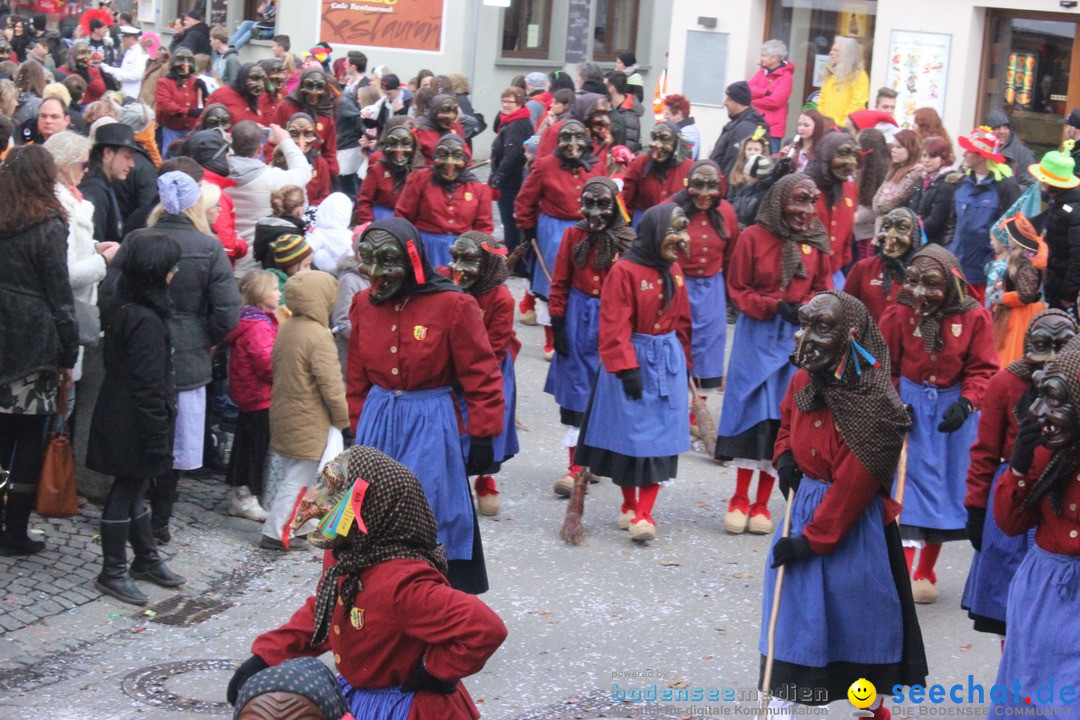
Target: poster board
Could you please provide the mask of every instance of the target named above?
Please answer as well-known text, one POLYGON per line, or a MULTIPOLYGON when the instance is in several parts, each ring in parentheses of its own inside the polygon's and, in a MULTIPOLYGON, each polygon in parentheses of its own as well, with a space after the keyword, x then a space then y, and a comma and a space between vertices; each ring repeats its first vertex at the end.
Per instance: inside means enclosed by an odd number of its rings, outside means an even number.
POLYGON ((350 45, 420 52, 441 53, 444 44, 446 8, 446 0, 320 0, 320 41, 338 45, 350 45))
POLYGON ((590 26, 591 0, 569 0, 567 12, 566 48, 564 58, 566 63, 575 63, 584 62, 588 57, 588 48, 591 31, 590 26))
POLYGON ((947 80, 951 46, 951 34, 897 30, 892 30, 890 41, 886 85, 898 92, 895 118, 902 128, 913 128, 913 114, 917 108, 930 107, 936 110, 940 116, 944 116, 947 80))
POLYGON ((728 41, 729 33, 690 30, 686 36, 686 51, 683 80, 680 92, 693 100, 694 105, 722 107, 725 96, 726 83, 725 79, 728 41))

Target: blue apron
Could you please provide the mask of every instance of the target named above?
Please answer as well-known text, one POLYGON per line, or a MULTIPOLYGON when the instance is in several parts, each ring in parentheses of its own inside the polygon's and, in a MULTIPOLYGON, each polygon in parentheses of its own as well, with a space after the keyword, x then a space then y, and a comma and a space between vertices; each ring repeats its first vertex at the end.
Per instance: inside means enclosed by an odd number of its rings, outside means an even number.
POLYGON ((685 355, 674 331, 662 335, 632 334, 631 338, 643 380, 642 399, 630 400, 624 392, 621 380, 613 373, 599 372, 588 419, 585 445, 637 458, 664 457, 676 455, 689 450, 689 412, 685 355))
POLYGON ((832 276, 833 288, 838 291, 842 291, 846 282, 846 278, 841 270, 837 270, 832 276))
MULTIPOLYGON (((575 219, 566 220, 553 217, 541 212, 537 224, 537 243, 548 273, 553 274, 559 248, 565 231, 579 221, 575 219)), ((533 256, 532 263, 532 275, 531 290, 533 294, 547 298, 550 292, 550 283, 538 259, 533 256)))
POLYGON ((575 412, 584 413, 600 366, 598 342, 600 301, 598 297, 590 297, 572 287, 568 297, 565 324, 565 330, 569 344, 569 355, 563 356, 556 353, 553 357, 547 374, 544 391, 554 396, 559 407, 575 412))
MULTIPOLYGON (((513 358, 508 350, 500 366, 504 389, 504 419, 502 432, 493 439, 494 462, 502 463, 516 455, 520 449, 516 426, 516 376, 513 358)), ((456 395, 463 426, 468 427, 468 406, 463 392, 458 388, 456 395)), ((471 436, 466 433, 460 436, 463 454, 468 459, 471 436)))
POLYGON ((409 391, 392 391, 373 384, 367 395, 356 430, 355 444, 374 447, 407 467, 420 481, 438 524, 438 540, 445 545, 448 560, 471 560, 473 552, 473 509, 458 430, 458 424, 451 387, 409 391))
POLYGON ((432 268, 448 267, 451 259, 449 250, 459 235, 451 233, 441 234, 419 231, 428 261, 432 268))
POLYGON ((718 437, 736 437, 766 420, 780 420, 780 404, 798 368, 788 360, 795 348, 794 337, 796 327, 777 316, 770 320, 755 320, 744 313, 739 315, 736 323, 722 409, 718 427, 718 437))
POLYGON ((633 211, 631 222, 632 228, 636 231, 645 211, 639 209, 633 211))
POLYGON ((355 719, 376 718, 380 720, 408 720, 414 696, 414 692, 402 692, 401 687, 375 688, 354 688, 343 677, 339 676, 338 682, 350 712, 355 719))
POLYGON ((723 378, 725 370, 726 330, 727 324, 725 283, 722 273, 718 273, 710 277, 685 277, 685 284, 688 292, 691 309, 692 323, 692 340, 693 376, 699 378, 714 379, 723 378))
POLYGON ((162 132, 162 140, 161 155, 163 159, 168 159, 173 156, 168 151, 173 142, 186 135, 188 131, 182 130, 176 130, 161 126, 162 132))
MULTIPOLYGON (((1072 703, 1063 704, 1059 693, 1063 685, 1071 684, 1075 690, 1080 673, 1080 594, 1080 558, 1055 554, 1032 543, 1009 586, 1006 623, 1008 630, 996 682, 1011 687, 1019 680, 1021 694, 1019 700, 1010 696, 1006 703, 994 703, 994 707, 1070 707, 1075 715, 1078 701, 1074 695, 1072 703), (1040 695, 1040 687, 1047 686, 1053 681, 1053 696, 1040 695), (1025 702, 1028 697, 1032 700, 1030 705, 1025 702)), ((1069 713, 1063 712, 1057 717, 1067 717, 1069 713)), ((990 716, 997 716, 993 708, 990 716)))
MULTIPOLYGON (((882 498, 876 496, 832 553, 787 562, 776 629, 775 659, 818 669, 833 663, 889 664, 901 661, 903 646, 902 611, 899 596, 890 569, 883 522, 882 498), (868 622, 868 609, 872 609, 872 622, 868 622)), ((812 520, 829 487, 824 481, 804 477, 800 482, 792 508, 791 537, 798 535, 812 520)), ((773 556, 771 548, 766 558, 759 651, 765 655, 777 570, 771 567, 773 556)), ((772 548, 782 535, 782 523, 773 537, 772 548)))
POLYGON ((378 205, 373 205, 372 210, 373 220, 379 220, 394 217, 394 209, 378 205))
POLYGON ((967 471, 970 463, 969 451, 977 436, 979 412, 973 413, 958 430, 952 433, 944 433, 937 430, 947 408, 960 399, 962 389, 960 384, 943 389, 926 384, 921 386, 904 377, 900 377, 900 395, 901 401, 913 407, 914 423, 908 434, 908 462, 901 523, 905 526, 941 530, 961 530, 966 527, 967 513, 964 504, 967 471))
POLYGON ((1033 542, 1034 529, 1023 535, 1012 537, 1004 535, 997 523, 994 514, 995 498, 994 487, 1002 474, 1008 467, 1008 461, 1002 462, 994 477, 988 503, 982 538, 982 550, 974 553, 963 595, 962 606, 977 615, 1004 622, 1006 618, 1006 600, 1010 582, 1033 542))

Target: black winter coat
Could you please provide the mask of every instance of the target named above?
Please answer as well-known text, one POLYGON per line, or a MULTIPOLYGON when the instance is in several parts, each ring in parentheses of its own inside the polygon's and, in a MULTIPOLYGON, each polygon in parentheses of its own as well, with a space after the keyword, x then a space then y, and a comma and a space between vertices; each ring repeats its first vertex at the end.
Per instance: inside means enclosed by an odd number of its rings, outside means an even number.
POLYGON ((122 218, 127 219, 139 209, 157 197, 157 170, 150 159, 144 154, 137 151, 134 155, 135 163, 125 180, 114 185, 119 208, 122 218))
POLYGON ((752 135, 759 126, 766 129, 765 141, 768 141, 768 125, 763 116, 758 110, 753 107, 749 107, 726 124, 709 157, 718 164, 724 176, 730 175, 738 154, 740 144, 748 137, 752 135))
POLYGON ((94 237, 96 242, 121 242, 123 238, 122 231, 122 216, 119 209, 115 193, 99 164, 92 167, 87 173, 78 187, 85 199, 94 204, 94 237))
POLYGON ((151 478, 167 474, 172 470, 174 426, 176 414, 171 345, 166 319, 170 312, 168 299, 163 290, 160 298, 138 298, 122 288, 117 295, 118 306, 106 327, 103 352, 105 373, 91 421, 86 462, 88 468, 105 474, 127 478, 151 478))
POLYGON ((492 144, 491 155, 492 170, 489 184, 503 193, 517 194, 523 184, 526 159, 523 144, 533 135, 533 124, 529 117, 514 120, 499 129, 496 137, 492 144))
POLYGON ((0 233, 0 254, 3 258, 0 268, 0 385, 5 385, 41 371, 53 372, 74 367, 78 353, 78 336, 74 310, 74 302, 67 269, 67 224, 58 214, 52 213, 44 222, 19 230, 0 233))
MULTIPOLYGON (((134 231, 126 240, 153 231, 161 231, 180 244, 181 252, 177 273, 169 287, 169 293, 175 308, 169 327, 175 353, 175 383, 178 391, 194 390, 209 384, 212 379, 211 349, 225 340, 229 332, 238 324, 241 300, 232 269, 221 244, 216 238, 198 232, 185 216, 165 214, 152 228, 134 231)), ((124 254, 129 243, 125 242, 117 253, 103 284, 113 299, 101 302, 104 315, 111 320, 111 313, 118 309, 115 293, 124 254)))
POLYGON ((1032 221, 1034 225, 1044 231, 1049 253, 1045 284, 1046 301, 1051 308, 1065 309, 1074 305, 1080 292, 1080 187, 1062 192, 1053 198, 1047 210, 1032 221))
POLYGON ((947 180, 948 171, 942 171, 925 190, 919 183, 907 206, 921 219, 928 242, 946 246, 951 243, 956 221, 954 198, 957 184, 947 180))
POLYGON ((196 55, 203 54, 212 55, 213 51, 210 42, 210 28, 206 23, 200 22, 189 29, 176 35, 170 46, 170 52, 175 53, 176 49, 182 46, 187 47, 196 55))

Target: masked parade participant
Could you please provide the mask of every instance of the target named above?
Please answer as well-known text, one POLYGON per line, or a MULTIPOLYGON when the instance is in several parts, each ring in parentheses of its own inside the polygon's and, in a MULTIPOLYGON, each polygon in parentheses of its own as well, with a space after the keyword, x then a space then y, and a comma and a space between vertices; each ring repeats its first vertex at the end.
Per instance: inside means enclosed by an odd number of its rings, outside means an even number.
POLYGON ((979 420, 977 440, 971 447, 964 502, 968 517, 967 528, 968 537, 975 550, 964 591, 962 605, 973 621, 975 630, 1005 636, 1006 604, 1009 583, 1030 547, 1030 534, 1011 537, 1004 536, 994 517, 994 487, 1008 466, 1019 425, 1026 417, 1037 392, 1032 376, 1054 358, 1077 333, 1076 322, 1063 310, 1051 309, 1036 314, 1029 324, 1025 337, 1025 354, 992 377, 987 385, 979 420))
POLYGON ((773 528, 767 504, 774 482, 773 449, 780 424, 780 403, 796 369, 790 362, 793 329, 798 323, 798 309, 816 293, 829 288, 829 240, 814 208, 820 194, 811 178, 803 173, 790 174, 777 181, 762 200, 754 224, 744 230, 737 241, 726 278, 731 298, 741 311, 736 323, 715 452, 717 460, 732 461, 737 469, 736 488, 722 522, 727 532, 766 534, 773 528), (754 504, 749 503, 749 488, 755 469, 760 475, 754 504))
POLYGON ((72 44, 68 51, 67 64, 58 68, 56 72, 69 75, 73 74, 82 77, 87 84, 80 103, 84 107, 98 100, 109 90, 118 89, 118 85, 111 75, 103 75, 97 66, 101 61, 99 56, 95 61, 95 54, 93 50, 85 40, 78 40, 72 44))
POLYGON ((578 120, 568 120, 561 124, 558 134, 559 144, 553 153, 534 162, 516 199, 514 217, 526 243, 535 243, 530 291, 540 301, 537 305, 537 322, 545 327, 545 357, 550 360, 554 353, 553 340, 547 304, 554 265, 564 233, 582 219, 580 197, 585 184, 589 179, 604 175, 603 164, 591 153, 586 127, 578 120))
MULTIPOLYGON (((425 114, 416 119, 416 124, 412 131, 416 139, 418 149, 422 156, 425 166, 431 166, 435 161, 436 146, 441 139, 449 134, 457 135, 464 142, 464 132, 459 121, 460 111, 457 101, 452 95, 440 94, 433 97, 425 114)), ((465 145, 466 163, 471 157, 471 153, 465 145)))
POLYGON ((216 90, 207 98, 202 120, 205 121, 210 108, 215 104, 223 105, 229 112, 233 125, 243 120, 251 120, 261 125, 268 125, 273 119, 266 111, 266 92, 267 78, 265 70, 259 65, 252 63, 242 65, 235 80, 232 85, 224 85, 216 90))
POLYGON ((210 129, 219 130, 226 135, 230 132, 234 122, 231 114, 226 106, 220 103, 205 106, 201 118, 195 129, 198 131, 210 129))
MULTIPOLYGON (((725 368, 727 314, 726 291, 723 272, 735 248, 738 226, 736 213, 732 205, 723 199, 725 182, 717 164, 711 160, 692 162, 686 188, 676 193, 670 200, 682 208, 688 219, 689 249, 681 264, 685 273, 693 323, 692 341, 693 357, 693 373, 698 389, 722 388, 725 368)), ((695 418, 691 416, 691 434, 699 435, 695 418)))
POLYGON ((882 220, 881 227, 876 237, 877 251, 875 255, 861 259, 853 265, 844 283, 844 291, 863 302, 874 321, 879 322, 886 308, 896 303, 898 295, 905 281, 907 267, 922 245, 923 236, 919 219, 915 213, 906 207, 891 210, 882 220))
POLYGON ((599 354, 602 363, 583 422, 575 462, 597 476, 609 477, 621 488, 623 500, 617 520, 618 528, 630 530, 630 539, 640 542, 656 539, 656 522, 651 514, 662 482, 676 478, 679 454, 689 450, 687 374, 691 364, 691 317, 684 277, 677 261, 686 252, 688 222, 681 208, 669 202, 646 211, 633 244, 609 272, 600 297, 599 354))
POLYGON ((357 718, 396 720, 475 720, 480 715, 460 679, 479 672, 506 638, 506 626, 482 600, 452 588, 447 580, 447 550, 438 540, 439 526, 425 498, 425 490, 412 471, 374 448, 354 446, 328 463, 300 503, 292 527, 295 532, 313 521, 320 525, 309 537, 316 546, 327 548, 317 590, 285 624, 254 639, 251 657, 234 672, 226 696, 235 707, 234 720, 311 720, 357 718), (296 658, 314 658, 331 651, 338 677, 320 678, 330 672, 323 663, 298 664, 296 658), (305 700, 315 700, 322 714, 304 714, 305 700))
MULTIPOLYGON (((497 515, 500 508, 500 498, 493 475, 501 470, 501 465, 518 453, 519 447, 516 425, 516 380, 514 364, 521 346, 513 327, 514 299, 505 283, 510 274, 505 259, 508 253, 506 247, 491 235, 475 231, 468 231, 460 236, 450 248, 451 259, 448 268, 453 283, 477 300, 490 344, 502 376, 504 404, 503 430, 493 441, 493 463, 476 478, 474 486, 479 513, 486 515, 497 515)), ((459 404, 464 424, 468 425, 468 406, 463 396, 459 396, 459 404)), ((469 435, 462 435, 464 454, 468 457, 470 440, 469 435)))
POLYGON ((1002 368, 1023 357, 1026 332, 1032 317, 1047 307, 1042 300, 1043 271, 1047 266, 1048 246, 1023 214, 1019 213, 1003 220, 996 227, 1008 241, 1005 270, 999 281, 986 289, 986 301, 993 315, 995 340, 999 363, 1002 368))
POLYGON ((468 157, 465 142, 460 135, 449 133, 440 138, 435 148, 433 165, 410 173, 395 207, 395 215, 412 223, 420 232, 428 259, 436 267, 449 265, 450 259, 449 249, 459 234, 471 230, 489 234, 494 231, 491 189, 467 167, 468 157))
POLYGON ((939 245, 928 245, 914 255, 906 271, 906 281, 896 303, 884 312, 880 327, 890 349, 893 377, 902 400, 909 406, 913 421, 907 440, 909 447, 901 531, 910 568, 917 548, 921 548, 913 577, 913 591, 916 602, 933 603, 938 597, 934 567, 943 542, 967 538, 964 482, 970 460, 969 449, 976 438, 978 421, 975 411, 981 406, 988 380, 998 370, 990 315, 970 294, 956 257, 939 245))
POLYGON ((548 304, 555 351, 543 390, 554 396, 559 407, 561 424, 566 428, 562 445, 570 451, 568 471, 554 483, 555 495, 570 497, 575 477, 582 470, 573 460, 579 440, 579 430, 599 368, 598 338, 602 287, 613 265, 635 240, 635 234, 622 215, 617 202, 618 188, 613 180, 602 176, 587 180, 581 193, 581 211, 584 217, 564 233, 554 265, 548 304))
POLYGON ((610 130, 610 102, 606 96, 595 93, 586 92, 576 96, 566 119, 551 125, 544 131, 537 147, 536 156, 537 160, 552 154, 561 143, 561 132, 566 123, 572 120, 577 120, 587 129, 593 155, 600 161, 602 167, 606 167, 608 153, 612 145, 610 130))
POLYGON ((259 61, 259 65, 266 73, 267 78, 264 105, 264 114, 272 118, 276 116, 277 107, 285 95, 285 71, 282 61, 278 58, 267 58, 259 61))
POLYGON ((1066 696, 1068 684, 1080 676, 1080 625, 1075 621, 1080 608, 1080 594, 1076 590, 1080 572, 1080 482, 1075 481, 1080 467, 1080 347, 1074 339, 1061 353, 1049 361, 1035 378, 1037 396, 1021 420, 1009 464, 994 489, 994 516, 1003 534, 1014 538, 1034 530, 1034 540, 1012 577, 1006 601, 1006 636, 996 682, 1011 689, 1008 697, 991 698, 993 715, 1026 714, 1045 709, 1044 715, 1064 715, 1076 709, 1076 693, 1066 696), (1011 688, 1018 684, 1020 692, 1013 695, 1011 688))
POLYGON ((156 122, 162 129, 162 150, 168 156, 172 143, 195 128, 203 111, 200 105, 199 93, 194 76, 195 60, 193 53, 187 47, 180 47, 172 54, 166 75, 158 79, 155 89, 155 104, 156 122))
POLYGON ((467 474, 479 475, 494 462, 494 439, 503 429, 504 405, 501 377, 476 300, 430 267, 418 232, 406 219, 390 218, 373 222, 361 235, 358 250, 362 274, 369 278, 372 287, 355 295, 349 314, 352 329, 348 349, 346 385, 351 424, 355 431, 356 443, 380 449, 412 469, 420 479, 439 524, 439 539, 446 546, 451 586, 479 595, 488 587, 478 524, 470 497, 467 474), (470 415, 465 429, 471 440, 468 461, 463 457, 453 387, 460 386, 470 415))
POLYGON ((637 155, 626 170, 622 192, 622 196, 628 212, 632 215, 633 226, 636 228, 645 210, 656 205, 666 202, 673 195, 686 187, 692 160, 684 157, 682 142, 678 126, 669 122, 662 122, 655 125, 651 132, 650 152, 637 155))
MULTIPOLYGON (((299 112, 293 115, 284 126, 289 135, 306 158, 312 167, 312 178, 305 187, 309 206, 316 207, 332 192, 332 178, 330 169, 320 150, 321 141, 316 130, 316 121, 310 114, 299 112)), ((274 159, 275 166, 288 169, 282 152, 275 152, 274 159)))
POLYGON ((858 166, 858 147, 855 139, 845 132, 826 133, 814 149, 814 160, 807 166, 806 173, 812 177, 821 194, 817 203, 817 211, 828 237, 831 254, 832 283, 834 288, 843 290, 845 282, 843 269, 852 262, 852 249, 851 242, 854 224, 854 218, 858 203, 858 186, 851 180, 858 166))
POLYGON ((368 171, 363 180, 356 201, 353 222, 358 225, 392 216, 410 173, 414 168, 417 156, 416 140, 411 131, 412 120, 404 116, 393 116, 387 123, 379 142, 379 149, 369 157, 368 171))
MULTIPOLYGON (((298 112, 306 113, 315 120, 315 130, 319 140, 320 153, 327 163, 332 178, 338 175, 336 118, 337 110, 336 92, 330 83, 326 74, 320 68, 307 68, 301 72, 299 84, 291 93, 281 98, 271 115, 267 105, 267 114, 272 118, 272 122, 284 127, 290 118, 298 112)), ((268 142, 267 152, 272 153, 272 147, 268 142)))
POLYGON ((824 292, 800 308, 793 358, 799 368, 784 396, 774 456, 783 495, 794 493, 789 536, 778 528, 766 568, 759 650, 765 657, 778 567, 786 567, 778 609, 770 690, 782 700, 769 702, 793 718, 792 702, 818 705, 846 697, 853 678, 865 678, 881 690, 872 716, 885 720, 890 712, 879 704, 885 688, 926 683, 927 662, 896 521, 901 506, 889 497, 909 418, 891 382, 889 352, 882 336, 862 303, 843 292, 824 292))

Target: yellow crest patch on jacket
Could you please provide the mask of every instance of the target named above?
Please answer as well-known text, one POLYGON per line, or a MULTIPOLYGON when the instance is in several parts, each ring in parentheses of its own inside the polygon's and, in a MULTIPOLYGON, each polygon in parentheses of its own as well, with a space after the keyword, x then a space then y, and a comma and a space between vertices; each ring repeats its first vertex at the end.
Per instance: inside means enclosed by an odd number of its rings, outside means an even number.
POLYGON ((415 339, 419 341, 423 341, 426 337, 428 330, 425 326, 418 325, 414 327, 413 335, 415 339))
POLYGON ((684 280, 682 275, 675 275, 674 278, 677 286, 682 288, 684 284, 684 280))
POLYGON ((354 629, 359 630, 364 626, 364 609, 353 607, 350 613, 350 623, 354 629))
POLYGON ((953 323, 950 328, 951 332, 954 337, 959 338, 962 333, 963 328, 962 324, 958 323, 953 323))
POLYGON ((464 200, 467 202, 471 202, 473 198, 473 193, 469 192, 465 192, 464 195, 464 200))

